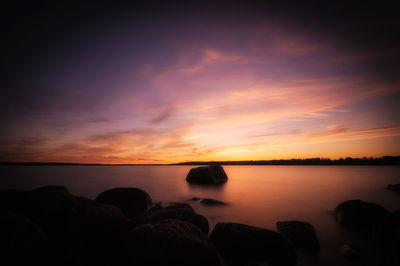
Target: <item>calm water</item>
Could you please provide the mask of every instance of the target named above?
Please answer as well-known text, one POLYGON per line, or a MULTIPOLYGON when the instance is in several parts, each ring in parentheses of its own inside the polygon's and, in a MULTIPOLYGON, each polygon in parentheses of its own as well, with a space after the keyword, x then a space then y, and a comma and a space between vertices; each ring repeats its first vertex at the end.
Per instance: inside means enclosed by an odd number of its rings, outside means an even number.
MULTIPOLYGON (((400 194, 384 189, 390 183, 400 183, 400 167, 394 166, 254 166, 223 166, 229 178, 226 184, 216 187, 206 187, 189 185, 184 179, 192 166, 17 166, 1 166, 0 189, 15 188, 28 189, 46 185, 64 185, 73 194, 94 198, 101 192, 109 188, 125 186, 138 187, 148 192, 154 201, 170 202, 177 201, 190 203, 197 212, 207 217, 212 228, 216 222, 238 222, 276 230, 275 223, 280 220, 304 220, 314 225, 321 245, 321 254, 316 258, 301 257, 298 265, 348 265, 338 254, 341 244, 350 243, 358 245, 368 252, 374 247, 348 233, 333 220, 332 211, 341 201, 352 199, 359 199, 377 203, 392 211, 400 209, 400 194), (197 202, 189 202, 191 197, 210 197, 227 202, 229 206, 205 207, 197 202)), ((373 258, 368 264, 374 265, 373 258)))

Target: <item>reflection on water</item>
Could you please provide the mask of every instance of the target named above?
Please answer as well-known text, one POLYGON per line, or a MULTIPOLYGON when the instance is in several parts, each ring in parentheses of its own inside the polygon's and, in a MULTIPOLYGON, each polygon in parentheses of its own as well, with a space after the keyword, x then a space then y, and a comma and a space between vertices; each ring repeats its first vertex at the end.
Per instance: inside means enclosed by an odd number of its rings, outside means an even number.
POLYGON ((400 194, 384 189, 388 183, 400 183, 400 167, 391 166, 225 166, 224 168, 229 178, 227 183, 210 187, 188 184, 184 178, 192 166, 18 166, 1 166, 1 189, 12 188, 28 189, 44 185, 64 185, 74 194, 94 198, 101 192, 112 187, 127 186, 138 187, 148 192, 155 201, 169 202, 184 201, 192 205, 198 213, 205 215, 209 220, 211 228, 218 222, 238 222, 276 230, 275 223, 280 220, 304 220, 314 225, 321 244, 321 254, 318 258, 307 261, 307 265, 332 265, 347 264, 337 253, 343 243, 352 243, 361 245, 367 250, 371 247, 346 232, 333 220, 331 212, 339 202, 350 199, 359 199, 377 203, 392 211, 400 208, 400 194), (228 203, 228 206, 206 207, 198 201, 189 201, 193 197, 217 199, 228 203))

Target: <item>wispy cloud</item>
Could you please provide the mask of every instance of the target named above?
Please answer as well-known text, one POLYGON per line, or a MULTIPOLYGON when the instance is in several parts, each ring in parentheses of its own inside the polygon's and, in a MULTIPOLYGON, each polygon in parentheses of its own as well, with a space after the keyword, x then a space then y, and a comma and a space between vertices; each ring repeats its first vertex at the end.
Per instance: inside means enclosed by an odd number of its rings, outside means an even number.
MULTIPOLYGON (((350 128, 344 127, 337 125, 327 127, 328 131, 323 132, 309 135, 307 137, 311 139, 321 139, 329 137, 343 136, 347 136, 354 135, 348 139, 355 139, 360 138, 358 139, 372 138, 392 136, 400 136, 400 125, 385 126, 381 127, 371 128, 367 128, 351 130, 350 128)), ((342 141, 345 138, 341 138, 342 141)))
POLYGON ((271 137, 284 136, 293 135, 297 135, 301 133, 301 131, 297 129, 286 132, 281 132, 265 134, 252 136, 246 137, 250 139, 263 138, 271 137))

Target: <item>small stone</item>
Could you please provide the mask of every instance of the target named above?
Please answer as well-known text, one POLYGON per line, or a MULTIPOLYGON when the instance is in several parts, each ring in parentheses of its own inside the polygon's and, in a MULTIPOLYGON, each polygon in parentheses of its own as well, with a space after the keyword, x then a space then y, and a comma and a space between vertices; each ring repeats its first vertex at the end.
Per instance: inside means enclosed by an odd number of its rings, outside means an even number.
POLYGON ((210 198, 205 198, 203 199, 199 202, 205 205, 227 205, 227 203, 214 199, 210 198))
POLYGON ((344 257, 350 261, 358 261, 362 260, 363 257, 360 251, 355 246, 347 244, 345 244, 341 246, 340 250, 340 254, 344 257))

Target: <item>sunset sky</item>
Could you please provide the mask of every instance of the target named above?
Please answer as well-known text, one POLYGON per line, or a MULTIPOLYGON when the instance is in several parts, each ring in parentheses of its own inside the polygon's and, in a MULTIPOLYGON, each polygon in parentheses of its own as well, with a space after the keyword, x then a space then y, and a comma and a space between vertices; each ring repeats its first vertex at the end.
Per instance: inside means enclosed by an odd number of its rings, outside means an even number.
POLYGON ((29 161, 95 163, 170 163, 186 161, 229 160, 252 160, 321 157, 328 158, 400 155, 400 92, 398 24, 396 8, 380 2, 380 6, 355 4, 340 7, 328 1, 316 6, 291 6, 267 5, 257 1, 212 1, 208 2, 186 1, 165 2, 145 5, 65 4, 61 6, 47 3, 24 6, 12 5, 2 17, 7 26, 3 33, 6 47, 1 51, 3 59, 0 107, 0 161, 29 161))

